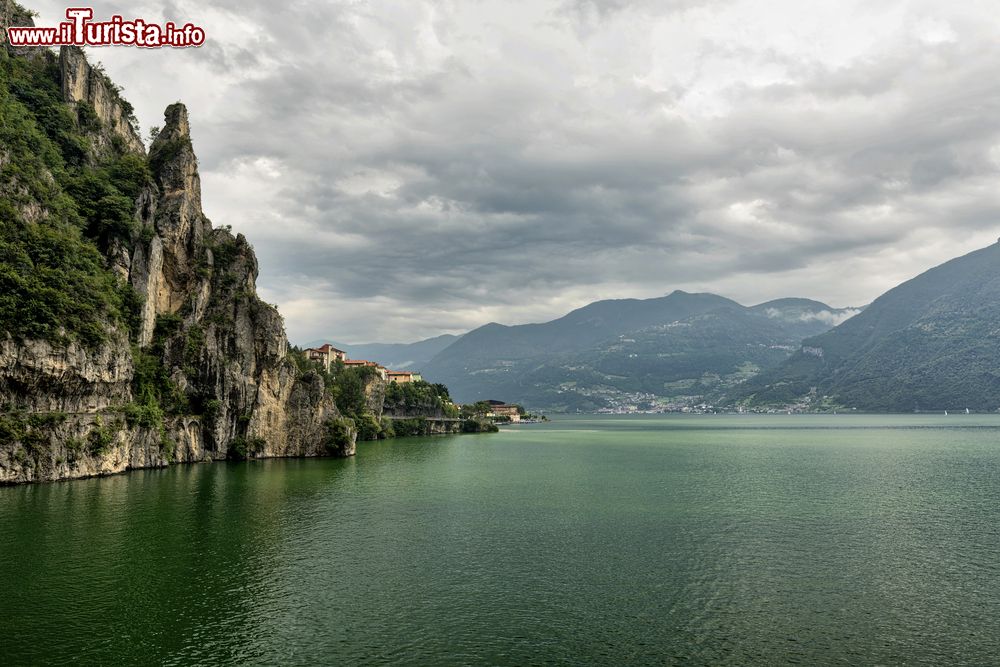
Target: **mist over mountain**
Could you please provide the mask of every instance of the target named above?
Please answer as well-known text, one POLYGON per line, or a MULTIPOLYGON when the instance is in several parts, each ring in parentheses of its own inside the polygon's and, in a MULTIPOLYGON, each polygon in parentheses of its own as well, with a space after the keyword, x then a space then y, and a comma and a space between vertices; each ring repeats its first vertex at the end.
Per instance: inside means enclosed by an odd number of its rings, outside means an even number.
POLYGON ((809 299, 799 298, 782 298, 760 304, 751 308, 755 312, 763 314, 770 318, 780 320, 786 331, 795 333, 803 338, 822 333, 843 322, 860 312, 864 308, 852 308, 834 309, 821 302, 809 299))
POLYGON ((422 369, 427 378, 447 383, 456 399, 466 401, 500 398, 550 410, 592 410, 637 405, 651 410, 671 404, 689 404, 711 396, 785 360, 805 337, 825 331, 857 310, 832 308, 819 302, 802 299, 781 299, 749 308, 719 295, 678 291, 660 298, 597 301, 550 322, 512 326, 490 323, 468 333, 437 354, 422 369))

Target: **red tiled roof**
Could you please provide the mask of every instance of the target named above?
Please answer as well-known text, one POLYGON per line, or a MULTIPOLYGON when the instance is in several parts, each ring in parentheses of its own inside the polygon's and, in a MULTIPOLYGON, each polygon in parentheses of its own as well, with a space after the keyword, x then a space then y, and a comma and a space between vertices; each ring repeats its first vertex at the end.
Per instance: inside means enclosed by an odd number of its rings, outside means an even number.
POLYGON ((324 353, 334 352, 344 354, 344 351, 336 348, 329 344, 325 344, 318 348, 307 348, 303 351, 308 352, 315 352, 324 353))

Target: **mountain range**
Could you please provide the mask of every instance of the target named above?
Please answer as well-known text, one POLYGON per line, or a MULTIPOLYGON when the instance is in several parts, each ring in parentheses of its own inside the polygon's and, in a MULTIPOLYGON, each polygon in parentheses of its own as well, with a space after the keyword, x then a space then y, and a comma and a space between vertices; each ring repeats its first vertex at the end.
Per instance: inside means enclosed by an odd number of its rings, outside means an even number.
POLYGON ((465 402, 495 398, 523 403, 531 407, 555 411, 586 411, 635 405, 647 409, 692 403, 716 395, 787 359, 805 338, 825 331, 858 309, 839 309, 808 299, 785 298, 747 307, 723 296, 676 291, 664 297, 597 301, 550 322, 512 326, 490 323, 458 337, 440 337, 407 345, 379 345, 341 346, 352 357, 370 358, 392 366, 420 369, 426 379, 447 384, 456 399, 465 402))
POLYGON ((777 407, 810 410, 849 409, 878 412, 958 410, 994 411, 1000 408, 1000 242, 946 262, 886 292, 865 308, 832 308, 818 301, 788 297, 748 307, 721 296, 677 291, 660 298, 597 301, 550 322, 512 326, 490 323, 458 337, 441 337, 405 346, 356 346, 374 359, 384 352, 398 365, 408 362, 433 381, 446 383, 459 401, 500 398, 551 411, 588 411, 604 409, 669 409, 706 403, 731 407, 777 407))
POLYGON ((499 397, 550 410, 661 409, 708 402, 718 406, 777 407, 811 410, 850 409, 877 412, 960 410, 993 411, 1000 408, 1000 242, 949 261, 891 289, 863 309, 835 309, 807 299, 779 299, 748 308, 718 295, 677 292, 657 299, 600 301, 551 322, 510 327, 492 323, 463 335, 423 366, 426 376, 448 383, 459 400, 499 397))

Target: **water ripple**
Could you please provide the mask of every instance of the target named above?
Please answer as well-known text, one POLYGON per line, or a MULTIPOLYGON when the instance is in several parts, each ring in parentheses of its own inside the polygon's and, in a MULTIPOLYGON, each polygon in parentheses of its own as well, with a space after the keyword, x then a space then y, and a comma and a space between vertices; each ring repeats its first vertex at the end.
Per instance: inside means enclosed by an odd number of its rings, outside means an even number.
POLYGON ((941 417, 777 417, 740 420, 586 418, 492 435, 363 443, 355 461, 310 460, 188 466, 70 483, 0 489, 0 619, 0 657, 9 664, 111 663, 210 664, 733 664, 993 664, 1000 653, 1000 417, 971 416, 954 425, 941 417))

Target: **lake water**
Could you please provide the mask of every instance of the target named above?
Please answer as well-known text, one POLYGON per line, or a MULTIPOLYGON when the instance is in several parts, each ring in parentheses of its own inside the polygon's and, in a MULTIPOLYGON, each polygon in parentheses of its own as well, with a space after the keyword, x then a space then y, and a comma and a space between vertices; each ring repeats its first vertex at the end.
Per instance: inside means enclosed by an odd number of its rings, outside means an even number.
POLYGON ((997 664, 1000 659, 1000 416, 914 416, 592 417, 521 426, 490 434, 361 443, 356 458, 196 465, 64 483, 0 488, 0 663, 301 664, 830 664, 997 664))

